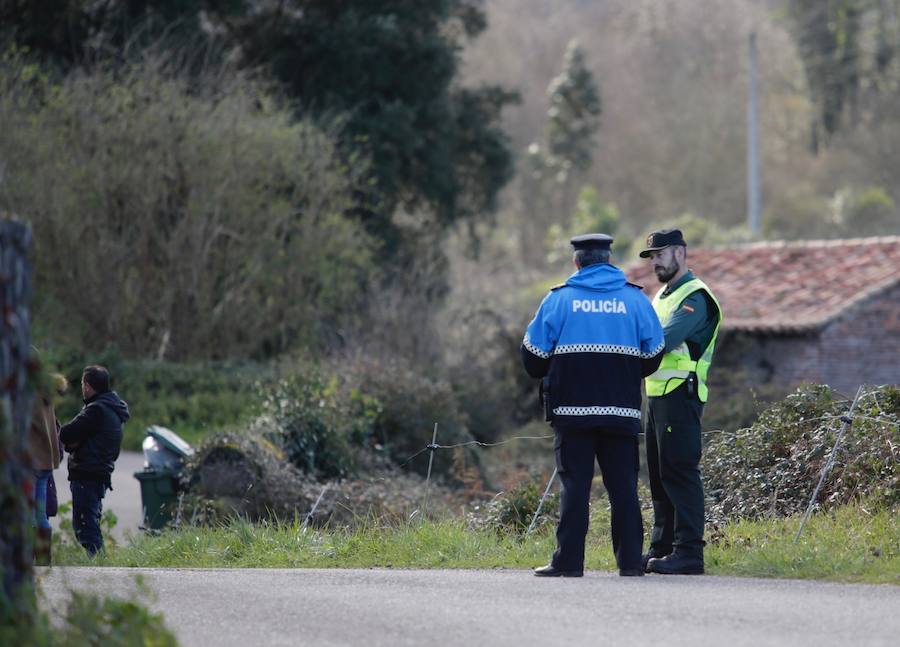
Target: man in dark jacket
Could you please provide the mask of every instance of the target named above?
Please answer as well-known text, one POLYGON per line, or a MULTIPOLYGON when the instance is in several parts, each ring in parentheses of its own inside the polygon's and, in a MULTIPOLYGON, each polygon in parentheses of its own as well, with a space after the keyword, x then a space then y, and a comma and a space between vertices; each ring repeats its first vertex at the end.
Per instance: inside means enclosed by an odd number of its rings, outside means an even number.
POLYGON ((68 472, 73 504, 73 525, 77 539, 91 556, 103 548, 103 541, 99 525, 102 509, 102 500, 107 489, 111 489, 111 475, 120 451, 124 424, 129 418, 128 406, 115 392, 110 390, 110 378, 106 368, 96 365, 85 367, 82 377, 82 391, 85 405, 76 417, 60 429, 60 439, 69 453, 68 472))
POLYGON ((562 485, 560 518, 557 533, 557 549, 550 564, 534 571, 538 577, 580 577, 583 573, 585 538, 588 530, 590 492, 595 460, 599 464, 610 501, 612 543, 620 576, 644 575, 641 559, 643 532, 637 487, 642 378, 656 370, 664 350, 663 330, 651 305, 638 286, 628 284, 622 271, 609 263, 611 237, 601 234, 589 234, 572 238, 576 273, 546 296, 526 332, 522 347, 524 368, 534 378, 544 378, 545 415, 554 428, 556 463, 562 485))

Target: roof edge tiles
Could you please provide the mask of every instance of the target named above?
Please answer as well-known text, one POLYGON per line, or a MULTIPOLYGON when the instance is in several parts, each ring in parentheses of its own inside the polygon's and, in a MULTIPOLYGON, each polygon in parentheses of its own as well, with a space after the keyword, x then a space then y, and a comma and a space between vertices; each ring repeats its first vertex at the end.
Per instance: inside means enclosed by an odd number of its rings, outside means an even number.
POLYGON ((770 248, 774 249, 795 248, 819 248, 885 244, 895 244, 900 245, 900 235, 888 235, 884 236, 863 237, 840 239, 781 240, 767 241, 757 241, 727 245, 714 245, 706 247, 696 247, 695 251, 700 249, 712 251, 729 250, 770 248))
MULTIPOLYGON (((764 241, 726 246, 689 248, 688 265, 698 276, 708 283, 719 299, 725 312, 722 331, 738 331, 779 335, 808 334, 818 331, 879 295, 894 289, 900 284, 900 235, 848 239, 793 241, 764 241), (830 256, 829 250, 847 250, 847 255, 830 256)), ((648 262, 637 262, 625 268, 630 280, 645 284, 651 294, 658 289, 648 262)))

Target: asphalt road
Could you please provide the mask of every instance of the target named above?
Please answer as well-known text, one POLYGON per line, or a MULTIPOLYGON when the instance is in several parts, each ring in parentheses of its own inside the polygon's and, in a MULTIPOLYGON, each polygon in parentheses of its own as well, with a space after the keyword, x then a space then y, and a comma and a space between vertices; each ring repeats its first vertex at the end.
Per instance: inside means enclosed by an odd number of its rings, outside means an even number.
MULTIPOLYGON (((143 469, 144 458, 142 452, 131 452, 123 451, 117 459, 112 477, 112 490, 107 492, 103 502, 103 510, 113 510, 118 519, 112 533, 113 538, 120 543, 124 541, 128 535, 138 533, 143 515, 139 481, 134 477, 134 473, 143 469)), ((59 502, 63 503, 71 501, 65 458, 60 467, 54 471, 54 479, 57 485, 59 502)), ((54 529, 58 529, 61 518, 57 516, 50 519, 54 529)), ((71 511, 67 515, 71 521, 71 511)))
POLYGON ((236 570, 53 568, 40 575, 49 608, 60 608, 69 589, 90 589, 124 596, 135 590, 135 576, 140 574, 158 598, 154 605, 185 646, 306 645, 333 646, 460 645, 646 645, 671 647, 812 645, 817 647, 897 645, 900 634, 900 587, 701 576, 654 576, 623 579, 611 573, 592 572, 580 579, 537 579, 527 571, 242 569, 236 570))

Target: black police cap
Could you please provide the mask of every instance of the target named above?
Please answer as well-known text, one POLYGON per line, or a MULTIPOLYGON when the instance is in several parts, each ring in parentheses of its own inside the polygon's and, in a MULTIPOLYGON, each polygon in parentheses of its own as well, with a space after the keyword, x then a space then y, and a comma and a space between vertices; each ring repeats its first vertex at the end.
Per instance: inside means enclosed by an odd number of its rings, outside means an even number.
POLYGON ((673 245, 680 245, 686 247, 686 243, 680 230, 676 229, 663 229, 653 232, 649 235, 646 242, 647 248, 639 253, 640 257, 645 258, 649 257, 652 252, 660 250, 673 245))
POLYGON ((596 248, 609 249, 613 240, 611 236, 600 233, 593 233, 571 237, 570 242, 576 250, 583 249, 596 248))

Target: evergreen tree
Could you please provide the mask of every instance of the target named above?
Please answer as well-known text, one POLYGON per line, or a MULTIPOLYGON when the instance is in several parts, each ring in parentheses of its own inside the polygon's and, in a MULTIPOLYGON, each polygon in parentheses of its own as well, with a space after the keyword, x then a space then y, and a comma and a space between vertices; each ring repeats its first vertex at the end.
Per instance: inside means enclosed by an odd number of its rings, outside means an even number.
POLYGON ((590 71, 585 65, 583 53, 577 39, 569 43, 564 59, 562 72, 551 83, 548 89, 549 104, 546 134, 547 151, 562 172, 567 173, 571 170, 586 171, 592 164, 593 138, 599 126, 601 111, 601 102, 599 90, 590 71))
MULTIPOLYGON (((583 53, 577 40, 572 39, 567 47, 560 74, 552 80, 547 89, 548 100, 547 123, 542 144, 532 143, 528 150, 528 175, 522 186, 523 216, 529 221, 522 229, 523 252, 530 253, 545 242, 551 245, 557 244, 559 234, 568 228, 559 223, 568 222, 577 198, 576 187, 580 186, 593 161, 594 136, 599 128, 602 109, 600 91, 591 72, 586 66, 583 53)), ((550 261, 556 257, 551 252, 550 261)))

